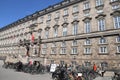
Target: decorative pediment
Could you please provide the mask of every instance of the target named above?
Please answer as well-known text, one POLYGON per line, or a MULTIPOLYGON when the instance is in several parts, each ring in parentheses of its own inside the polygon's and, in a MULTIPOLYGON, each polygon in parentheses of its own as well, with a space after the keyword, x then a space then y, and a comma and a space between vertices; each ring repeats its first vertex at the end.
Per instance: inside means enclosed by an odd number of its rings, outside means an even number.
POLYGON ((45 30, 49 30, 50 28, 51 27, 46 27, 45 30))
POLYGON ((64 27, 65 27, 70 23, 65 22, 61 25, 64 27))
POLYGON ((109 15, 113 16, 120 15, 120 10, 117 10, 113 12, 109 15))
POLYGON ((89 21, 93 18, 89 17, 85 17, 82 21, 87 22, 85 21, 89 21))
POLYGON ((104 14, 100 14, 94 18, 97 18, 95 19, 103 18, 107 15, 104 14))
POLYGON ((52 27, 54 28, 58 28, 59 26, 60 25, 56 24, 52 27))
POLYGON ((42 31, 41 27, 39 30, 38 28, 38 32, 41 32, 42 31))
POLYGON ((79 22, 79 20, 72 20, 74 21, 70 23, 75 24, 79 22))

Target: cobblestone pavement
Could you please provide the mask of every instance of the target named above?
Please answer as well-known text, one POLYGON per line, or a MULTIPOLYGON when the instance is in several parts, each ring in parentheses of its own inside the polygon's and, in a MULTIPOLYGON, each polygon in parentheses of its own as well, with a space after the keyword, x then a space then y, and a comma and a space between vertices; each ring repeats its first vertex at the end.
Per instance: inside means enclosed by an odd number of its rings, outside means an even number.
MULTIPOLYGON (((0 80, 52 80, 51 76, 52 75, 48 73, 44 74, 30 75, 32 74, 21 72, 17 72, 12 69, 6 69, 2 68, 2 66, 3 62, 1 60, 0 63, 0 80)), ((98 78, 94 79, 95 80, 112 80, 111 77, 96 77, 98 78)))
POLYGON ((2 68, 2 66, 3 62, 1 60, 0 62, 0 80, 53 80, 51 78, 51 74, 47 73, 46 74, 42 74, 32 75, 27 73, 21 72, 17 72, 12 69, 6 69, 2 68))

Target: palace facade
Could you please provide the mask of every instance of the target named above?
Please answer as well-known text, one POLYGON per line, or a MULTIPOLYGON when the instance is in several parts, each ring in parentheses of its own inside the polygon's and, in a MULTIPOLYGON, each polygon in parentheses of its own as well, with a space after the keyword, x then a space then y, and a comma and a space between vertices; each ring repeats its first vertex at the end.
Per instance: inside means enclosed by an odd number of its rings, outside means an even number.
POLYGON ((29 48, 29 55, 32 56, 37 56, 41 58, 45 58, 47 64, 50 63, 55 63, 62 64, 66 63, 71 64, 83 64, 86 66, 90 66, 94 63, 95 63, 100 66, 105 67, 110 67, 114 68, 119 67, 120 69, 120 0, 65 0, 61 2, 48 7, 45 9, 36 12, 23 18, 16 21, 0 29, 0 56, 12 55, 16 55, 18 54, 22 55, 26 55, 26 46, 30 47, 29 48), (34 35, 34 41, 30 40, 34 35))

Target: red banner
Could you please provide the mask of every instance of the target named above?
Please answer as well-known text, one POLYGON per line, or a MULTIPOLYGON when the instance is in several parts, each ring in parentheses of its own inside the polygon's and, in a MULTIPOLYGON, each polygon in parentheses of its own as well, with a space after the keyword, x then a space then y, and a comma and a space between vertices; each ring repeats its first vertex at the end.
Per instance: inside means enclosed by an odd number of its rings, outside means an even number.
POLYGON ((32 33, 31 37, 31 41, 34 42, 34 35, 32 33))

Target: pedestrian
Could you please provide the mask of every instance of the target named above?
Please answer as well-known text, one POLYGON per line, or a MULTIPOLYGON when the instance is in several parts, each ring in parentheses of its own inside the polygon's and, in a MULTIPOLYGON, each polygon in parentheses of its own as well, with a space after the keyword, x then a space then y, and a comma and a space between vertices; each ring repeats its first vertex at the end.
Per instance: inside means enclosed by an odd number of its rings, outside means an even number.
POLYGON ((95 63, 94 62, 93 69, 96 73, 97 67, 95 63))

